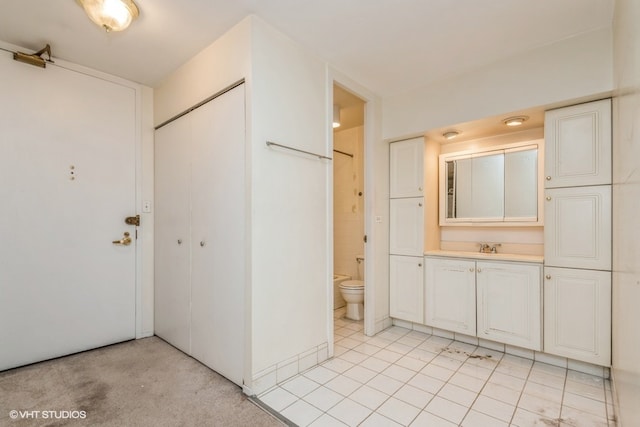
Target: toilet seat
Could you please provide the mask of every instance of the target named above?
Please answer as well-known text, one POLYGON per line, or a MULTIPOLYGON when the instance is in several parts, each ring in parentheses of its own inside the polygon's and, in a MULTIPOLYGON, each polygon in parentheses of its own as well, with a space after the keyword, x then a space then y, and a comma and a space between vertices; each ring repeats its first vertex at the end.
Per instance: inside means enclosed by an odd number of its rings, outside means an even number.
POLYGON ((363 289, 364 287, 364 281, 360 280, 346 280, 348 281, 344 281, 339 284, 339 287, 345 289, 363 289))

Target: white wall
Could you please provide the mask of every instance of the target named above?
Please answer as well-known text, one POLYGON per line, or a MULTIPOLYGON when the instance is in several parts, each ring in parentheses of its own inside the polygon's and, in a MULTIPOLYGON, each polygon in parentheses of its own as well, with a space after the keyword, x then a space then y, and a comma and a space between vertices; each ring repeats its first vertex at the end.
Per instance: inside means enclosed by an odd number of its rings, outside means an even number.
POLYGON ((427 130, 539 106, 545 106, 611 91, 613 87, 612 77, 611 30, 607 29, 588 33, 535 49, 486 66, 469 73, 451 78, 426 87, 417 89, 409 93, 383 99, 383 139, 395 139, 422 134, 427 130))
POLYGON ((364 255, 364 193, 361 197, 359 193, 364 191, 363 136, 364 127, 359 126, 354 128, 334 132, 334 149, 353 154, 352 158, 334 151, 333 158, 334 195, 333 199, 334 219, 333 233, 334 237, 334 273, 350 275, 353 279, 358 279, 358 267, 355 256, 364 255))
POLYGON ((266 146, 267 140, 331 157, 329 142, 328 90, 327 67, 325 63, 305 52, 295 43, 256 18, 252 31, 252 99, 254 112, 251 123, 252 162, 251 167, 252 199, 252 353, 252 369, 254 373, 284 361, 291 366, 297 356, 327 342, 327 288, 332 280, 329 242, 332 231, 330 227, 331 162, 266 146))
POLYGON ((640 210, 640 125, 640 26, 640 3, 636 0, 617 0, 614 19, 614 43, 616 94, 614 98, 613 147, 613 303, 612 311, 613 315, 612 357, 614 385, 618 399, 619 425, 624 427, 640 425, 640 329, 640 311, 638 307, 640 303, 640 225, 638 217, 640 210))

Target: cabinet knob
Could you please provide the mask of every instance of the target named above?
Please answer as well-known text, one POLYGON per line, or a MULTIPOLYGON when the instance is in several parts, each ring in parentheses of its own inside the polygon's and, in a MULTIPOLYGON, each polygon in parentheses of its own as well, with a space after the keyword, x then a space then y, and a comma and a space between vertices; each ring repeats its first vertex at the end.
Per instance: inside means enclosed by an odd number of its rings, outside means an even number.
POLYGON ((418 191, 423 191, 423 189, 424 188, 420 187, 419 186, 418 191))
POLYGON ((423 204, 421 203, 417 204, 420 206, 418 207, 422 207, 423 204))
POLYGON ((477 268, 477 272, 480 273, 482 272, 481 268, 477 268))
POLYGON ((549 196, 547 196, 546 199, 547 201, 551 201, 552 198, 549 196))
POLYGON ((470 268, 469 269, 470 272, 474 272, 474 268, 472 267, 470 268))
POLYGON ((551 278, 551 275, 548 274, 544 277, 548 280, 552 279, 551 278))
POLYGON ((546 180, 549 181, 553 178, 550 176, 546 176, 546 180))
POLYGON ((419 263, 418 266, 421 267, 422 267, 422 263, 419 263))
POLYGON ((178 239, 177 241, 178 245, 181 245, 182 243, 182 239, 178 239))
POLYGON ((201 247, 204 247, 206 245, 205 241, 201 241, 200 244, 201 247))

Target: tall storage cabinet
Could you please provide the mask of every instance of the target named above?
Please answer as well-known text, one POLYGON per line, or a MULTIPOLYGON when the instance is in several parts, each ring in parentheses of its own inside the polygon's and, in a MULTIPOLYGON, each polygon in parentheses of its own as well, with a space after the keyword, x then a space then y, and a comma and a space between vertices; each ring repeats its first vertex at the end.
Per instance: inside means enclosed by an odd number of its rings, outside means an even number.
POLYGON ((414 139, 390 143, 390 285, 390 317, 421 324, 424 320, 423 302, 424 282, 424 267, 423 263, 424 249, 424 141, 422 137, 414 139))
POLYGON ((611 236, 611 100, 607 99, 549 111, 545 117, 545 201, 544 352, 605 366, 611 365, 611 236))
POLYGON ((155 326, 156 334, 237 384, 242 385, 244 362, 245 210, 245 129, 244 86, 239 86, 157 130, 155 137, 156 164, 155 269, 155 326))

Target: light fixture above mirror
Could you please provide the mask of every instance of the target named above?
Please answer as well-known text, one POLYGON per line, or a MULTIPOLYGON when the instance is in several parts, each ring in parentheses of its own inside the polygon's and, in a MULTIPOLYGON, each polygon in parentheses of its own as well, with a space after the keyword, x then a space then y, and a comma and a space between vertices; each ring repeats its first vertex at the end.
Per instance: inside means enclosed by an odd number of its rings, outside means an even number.
POLYGON ((124 31, 139 15, 139 10, 133 0, 76 0, 82 6, 89 17, 94 23, 103 28, 108 32, 115 31, 124 31))
POLYGON ((442 135, 445 139, 450 140, 454 139, 455 138, 459 135, 459 132, 454 130, 449 131, 445 132, 442 135))
POLYGON ((529 119, 529 117, 527 116, 513 116, 502 120, 505 125, 513 127, 514 126, 519 126, 529 119))

